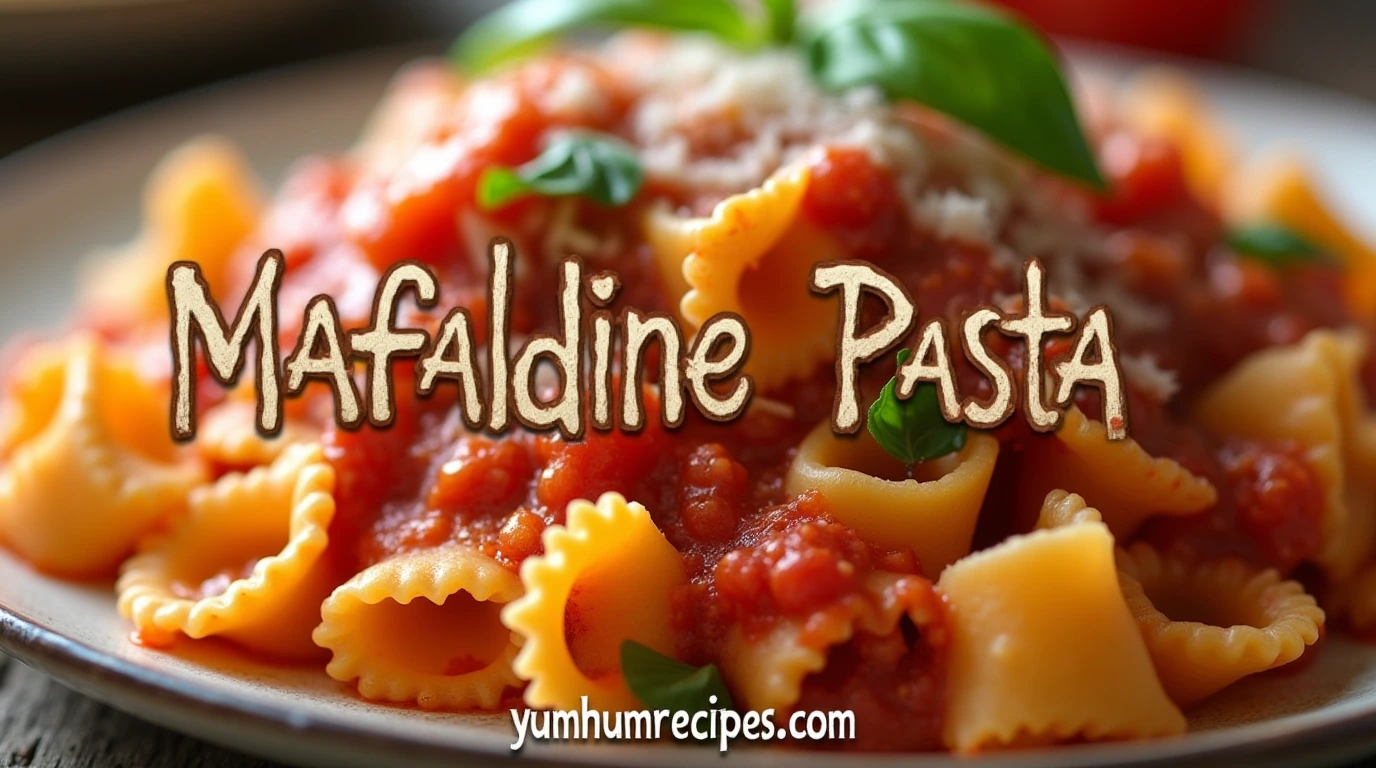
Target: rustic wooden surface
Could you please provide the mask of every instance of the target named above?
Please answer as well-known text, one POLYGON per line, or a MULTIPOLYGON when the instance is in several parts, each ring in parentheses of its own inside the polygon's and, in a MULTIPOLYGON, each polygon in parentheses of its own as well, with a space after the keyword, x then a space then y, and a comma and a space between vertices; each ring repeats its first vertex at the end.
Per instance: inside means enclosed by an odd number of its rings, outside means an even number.
POLYGON ((207 768, 274 768, 275 764, 225 749, 145 723, 70 690, 45 675, 0 653, 0 768, 179 768, 192 765, 207 768))

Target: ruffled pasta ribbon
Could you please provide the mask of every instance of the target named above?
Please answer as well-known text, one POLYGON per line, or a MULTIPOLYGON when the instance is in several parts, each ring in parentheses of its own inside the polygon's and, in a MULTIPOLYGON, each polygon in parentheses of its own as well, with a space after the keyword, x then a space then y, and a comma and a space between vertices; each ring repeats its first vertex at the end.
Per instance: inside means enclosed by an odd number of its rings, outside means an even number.
POLYGON ((845 602, 831 609, 805 617, 781 617, 764 636, 749 635, 740 626, 733 626, 726 636, 721 655, 722 671, 740 705, 750 710, 787 712, 798 702, 807 676, 825 670, 830 650, 847 642, 862 632, 882 637, 901 630, 898 623, 907 616, 919 631, 930 624, 941 609, 935 592, 922 578, 875 571, 866 577, 864 599, 845 602))
POLYGON ((947 708, 944 735, 948 748, 961 752, 1064 741, 1079 737, 1092 740, 1148 737, 1183 733, 1185 717, 1167 696, 1121 591, 1115 566, 1113 536, 1081 498, 1061 491, 1049 495, 1041 516, 1041 529, 963 558, 944 572, 938 584, 950 607, 951 637, 947 708))
POLYGON ((175 261, 186 260, 198 263, 213 293, 224 288, 228 263, 235 250, 255 228, 265 203, 260 187, 239 151, 228 141, 215 137, 202 137, 190 141, 166 155, 151 175, 144 192, 144 224, 139 238, 116 254, 95 264, 85 283, 86 302, 102 320, 123 326, 167 318, 166 269, 175 261))
POLYGON ((752 348, 744 369, 764 392, 812 372, 818 364, 830 359, 834 350, 834 314, 809 288, 811 267, 817 263, 845 256, 825 232, 807 222, 799 210, 811 177, 807 165, 797 164, 779 170, 760 187, 722 200, 707 219, 682 219, 660 209, 650 209, 643 224, 644 234, 655 256, 664 289, 670 301, 679 300, 681 318, 697 327, 721 311, 739 314, 752 332, 752 348))
POLYGON ((1234 167, 1232 142, 1210 112, 1203 96, 1183 72, 1163 68, 1149 70, 1134 78, 1128 85, 1122 98, 1122 114, 1133 129, 1144 135, 1163 138, 1172 142, 1180 151, 1188 184, 1195 198, 1216 207, 1221 204, 1224 186, 1234 167))
POLYGON ((846 438, 836 436, 827 423, 822 423, 801 442, 784 484, 786 491, 794 496, 810 489, 820 492, 829 503, 831 517, 853 529, 869 543, 893 549, 909 549, 915 553, 927 578, 935 579, 947 565, 968 554, 976 523, 999 453, 999 442, 991 436, 972 431, 964 450, 914 467, 915 478, 906 478, 904 467, 885 452, 868 433, 846 438))
POLYGON ((1336 215, 1319 190, 1302 159, 1293 153, 1275 152, 1250 162, 1231 179, 1226 189, 1225 214, 1229 220, 1242 224, 1271 222, 1285 225, 1301 233, 1342 260, 1345 270, 1344 288, 1349 310, 1357 317, 1369 320, 1376 316, 1376 249, 1348 228, 1336 215))
POLYGON ((523 593, 517 576, 492 558, 466 547, 448 546, 393 557, 366 569, 336 589, 320 608, 321 623, 313 635, 316 644, 334 653, 326 672, 339 682, 357 681, 358 693, 369 700, 414 704, 426 709, 496 709, 505 691, 522 685, 511 669, 518 639, 498 618, 503 607, 523 593))
POLYGON ((264 436, 256 429, 256 406, 253 400, 244 398, 236 388, 229 398, 211 408, 201 417, 196 438, 193 445, 198 455, 211 465, 235 469, 248 469, 270 463, 291 445, 315 443, 320 438, 320 429, 309 421, 287 414, 281 432, 274 436, 264 436))
POLYGON ((1326 616, 1298 582, 1283 580, 1274 569, 1256 570, 1237 559, 1191 564, 1161 555, 1146 543, 1136 543, 1118 556, 1123 592, 1167 692, 1178 705, 1188 707, 1244 677, 1286 664, 1300 657, 1307 647, 1317 641, 1326 616))
POLYGON ((624 640, 634 640, 670 657, 675 655, 675 635, 671 625, 671 595, 688 580, 680 557, 653 522, 644 507, 608 492, 595 505, 582 499, 568 504, 565 526, 550 526, 543 534, 544 554, 527 558, 520 571, 526 594, 503 609, 502 621, 524 641, 513 665, 517 675, 530 682, 524 694, 529 706, 562 709, 579 708, 581 696, 587 695, 590 708, 610 710, 639 708, 639 703, 626 685, 620 669, 620 649, 624 640))
POLYGON ((1372 552, 1376 539, 1376 424, 1363 403, 1358 369, 1366 353, 1366 341, 1361 331, 1315 330, 1295 345, 1268 348, 1252 354, 1200 397, 1192 413, 1196 421, 1216 434, 1233 437, 1289 441, 1298 446, 1323 487, 1325 499, 1321 529, 1321 549, 1315 560, 1332 582, 1347 580, 1372 552))
POLYGON ((1036 526, 1037 530, 1046 530, 1081 523, 1103 523, 1102 514, 1096 509, 1089 506, 1081 496, 1059 489, 1048 492, 1043 503, 1036 526))
POLYGON ((1102 422, 1087 417, 1075 406, 1066 410, 1062 425, 1051 439, 1037 440, 1023 454, 1023 465, 1019 475, 1019 495, 1024 509, 1038 509, 1048 490, 1071 489, 1102 513, 1104 522, 1116 537, 1127 538, 1148 518, 1157 515, 1190 515, 1211 507, 1217 499, 1216 491, 1208 481, 1191 473, 1172 459, 1152 457, 1133 439, 1110 442, 1102 422))
POLYGON ((119 611, 133 622, 140 635, 156 644, 169 642, 178 632, 194 639, 217 636, 269 655, 290 659, 318 657, 320 651, 311 641, 311 630, 318 621, 320 604, 336 583, 323 555, 328 541, 327 531, 335 512, 335 474, 318 445, 298 445, 288 450, 271 465, 243 474, 231 474, 192 493, 189 512, 164 533, 151 536, 124 566, 117 586, 119 611))
POLYGON ((40 569, 66 577, 104 577, 112 574, 146 531, 184 509, 188 492, 205 478, 202 468, 189 453, 174 444, 166 427, 166 399, 138 375, 132 362, 92 338, 83 337, 30 350, 19 362, 6 403, 6 417, 0 439, 0 540, 40 569))

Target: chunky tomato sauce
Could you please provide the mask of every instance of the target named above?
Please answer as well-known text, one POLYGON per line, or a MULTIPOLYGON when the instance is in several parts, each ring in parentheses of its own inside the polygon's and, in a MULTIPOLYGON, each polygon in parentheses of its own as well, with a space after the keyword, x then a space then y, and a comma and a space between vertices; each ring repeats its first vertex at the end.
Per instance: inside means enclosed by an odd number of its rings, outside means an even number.
MULTIPOLYGON (((397 421, 390 429, 327 430, 327 455, 339 470, 338 509, 330 544, 342 567, 356 570, 395 554, 452 542, 468 543, 513 568, 540 551, 543 529, 562 523, 567 503, 613 491, 644 504, 683 558, 691 580, 673 604, 685 659, 712 662, 732 628, 756 637, 785 619, 805 621, 862 598, 864 577, 870 573, 920 574, 912 552, 878 550, 829 517, 827 498, 814 492, 790 499, 782 481, 801 436, 829 415, 835 385, 830 364, 812 375, 766 394, 779 408, 753 410, 729 425, 694 419, 675 431, 652 423, 637 435, 592 432, 579 442, 517 430, 498 437, 465 429, 447 394, 417 400, 400 376, 397 421)), ((1099 197, 1056 181, 1037 181, 1047 199, 1085 207, 1114 232, 1092 270, 1118 270, 1133 293, 1165 307, 1165 325, 1119 336, 1121 351, 1149 355, 1177 374, 1181 390, 1165 406, 1129 381, 1132 435, 1153 455, 1171 457, 1215 484, 1219 503, 1198 516, 1153 521, 1141 536, 1186 558, 1237 556, 1289 572, 1316 551, 1324 492, 1293 445, 1219 440, 1190 424, 1186 414, 1199 392, 1244 356, 1264 346, 1294 342, 1310 329, 1347 323, 1336 270, 1325 266, 1270 268, 1240 258, 1220 245, 1219 217, 1189 197, 1175 147, 1114 131, 1099 143, 1115 191, 1099 197)), ((583 125, 633 138, 623 116, 629 99, 614 76, 587 60, 563 58, 515 70, 467 90, 409 163, 359 171, 319 159, 299 166, 272 207, 266 244, 284 249, 291 266, 284 282, 282 316, 298 318, 306 298, 327 289, 337 298, 346 327, 365 318, 378 272, 402 258, 420 259, 438 269, 445 306, 466 306, 482 326, 484 267, 471 261, 468 237, 504 234, 521 243, 539 243, 558 206, 575 206, 580 227, 617 247, 585 257, 585 271, 616 270, 625 285, 615 306, 672 312, 637 224, 641 203, 613 211, 583 201, 530 198, 478 220, 454 214, 471 208, 478 174, 490 164, 517 165, 532 158, 550 131, 583 125), (561 68, 580 67, 611 100, 598 118, 571 123, 545 109, 539 96, 561 68)), ((896 180, 863 150, 836 147, 811 155, 812 177, 801 211, 854 258, 867 259, 902 280, 925 316, 949 316, 1020 293, 1020 272, 998 269, 991 248, 944 240, 909 221, 896 180)), ((945 673, 940 598, 932 591, 934 621, 880 637, 864 634, 831 650, 826 670, 806 680, 800 708, 854 708, 859 722, 886 725, 863 731, 858 746, 871 750, 939 747, 945 673)), ((1005 446, 982 514, 976 543, 987 546, 1019 530, 1008 493, 1023 455, 1051 437, 1033 434, 1018 415, 995 433, 1005 446)), ((512 324, 515 334, 554 330, 554 266, 531 258, 519 278, 512 324)), ((717 201, 656 181, 641 195, 702 213, 717 201)), ((890 359, 865 368, 861 390, 871 399, 894 370, 890 359)), ((962 365, 961 392, 986 393, 989 385, 972 366, 962 365)), ((704 135, 693 151, 712 152, 743 137, 704 135)), ((1014 343, 996 348, 1017 371, 1025 354, 1014 343)), ((1051 341, 1046 352, 1052 360, 1069 352, 1064 341, 1051 341)), ((1092 392, 1077 401, 1093 417, 1099 410, 1092 392)))

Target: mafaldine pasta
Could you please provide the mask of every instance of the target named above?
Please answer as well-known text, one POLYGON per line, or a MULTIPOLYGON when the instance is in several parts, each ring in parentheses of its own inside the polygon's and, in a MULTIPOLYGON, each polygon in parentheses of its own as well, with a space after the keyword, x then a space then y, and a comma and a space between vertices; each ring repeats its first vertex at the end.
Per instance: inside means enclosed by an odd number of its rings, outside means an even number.
MULTIPOLYGON (((376 705, 459 711, 663 709, 709 689, 736 711, 851 710, 856 733, 826 746, 879 751, 985 752, 1083 741, 1156 739, 1185 733, 1192 709, 1237 681, 1323 653, 1324 632, 1376 633, 1375 251, 1339 222, 1298 160, 1244 158, 1183 74, 1155 72, 1090 105, 1080 150, 1050 157, 973 111, 946 115, 909 80, 833 70, 825 32, 810 47, 730 45, 693 34, 631 29, 591 44, 497 49, 465 41, 455 62, 419 62, 398 76, 354 149, 302 158, 269 195, 229 140, 203 136, 172 152, 147 183, 143 233, 92 268, 68 331, 13 344, 6 358, 0 442, 0 545, 53 578, 109 580, 135 640, 168 655, 205 642, 319 670, 322 682, 376 705), (200 291, 219 311, 178 312, 176 296, 200 291), (190 358, 175 357, 168 339, 189 339, 190 358), (582 323, 561 324, 568 306, 583 308, 582 323)), ((1065 93, 1045 93, 1049 115, 1063 102, 1062 134, 1076 123, 1065 93)))

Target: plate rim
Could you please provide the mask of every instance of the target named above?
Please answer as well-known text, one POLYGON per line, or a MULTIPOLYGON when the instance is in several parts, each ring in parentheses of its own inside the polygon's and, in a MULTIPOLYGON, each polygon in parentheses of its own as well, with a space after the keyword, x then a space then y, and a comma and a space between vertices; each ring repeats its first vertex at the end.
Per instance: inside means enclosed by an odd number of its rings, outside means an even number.
MULTIPOLYGON (((358 728, 334 719, 299 713, 286 704, 276 705, 190 683, 173 674, 127 660, 91 646, 6 605, 0 604, 0 651, 109 706, 148 721, 239 751, 277 760, 293 760, 280 749, 269 749, 263 740, 230 741, 205 724, 207 720, 230 721, 229 726, 267 735, 280 744, 294 743, 333 760, 370 764, 369 755, 416 759, 439 764, 475 760, 510 760, 514 754, 485 741, 456 748, 452 745, 358 728)), ((1323 750, 1306 754, 1337 760, 1376 751, 1376 705, 1375 701, 1337 714, 1321 709, 1256 723, 1165 739, 1016 752, 975 759, 980 766, 1100 765, 1143 768, 1206 760, 1279 759, 1318 744, 1323 750)), ((434 51, 433 44, 413 42, 338 55, 218 81, 110 114, 34 143, 0 159, 0 191, 17 189, 48 163, 83 150, 112 134, 117 136, 170 111, 224 96, 245 98, 267 85, 339 76, 353 68, 375 66, 434 51)), ((1182 64, 1215 77, 1324 100, 1336 108, 1359 111, 1376 121, 1376 107, 1365 101, 1300 81, 1237 68, 1168 57, 1145 57, 1106 45, 1068 45, 1073 53, 1148 64, 1182 64)), ((558 743, 520 752, 520 759, 534 765, 640 764, 645 759, 656 762, 695 763, 719 759, 713 750, 694 748, 666 762, 667 749, 624 745, 595 750, 558 743)), ((750 753, 751 764, 820 766, 854 762, 875 765, 923 765, 923 755, 847 755, 841 760, 826 753, 737 747, 734 754, 750 753)), ((939 753, 942 766, 956 762, 939 753)))
MULTIPOLYGON (((497 761, 517 758, 511 751, 473 743, 458 750, 448 745, 358 729, 332 719, 300 714, 289 706, 269 704, 187 683, 174 675, 119 658, 66 635, 0 603, 0 651, 113 708, 173 730, 238 751, 273 760, 291 760, 280 751, 226 739, 202 724, 201 718, 233 718, 235 726, 256 731, 269 730, 275 739, 299 742, 303 737, 312 739, 311 748, 329 745, 330 760, 369 766, 368 753, 395 758, 422 758, 427 766, 474 759, 497 761)), ((1079 745, 967 757, 938 753, 845 754, 844 761, 830 758, 834 753, 739 746, 730 754, 766 757, 763 763, 815 766, 867 763, 876 766, 967 763, 989 767, 1025 768, 1038 765, 1079 766, 1111 765, 1120 768, 1151 768, 1220 759, 1232 760, 1279 759, 1311 745, 1322 744, 1324 760, 1331 763, 1355 755, 1372 755, 1376 708, 1376 702, 1317 725, 1305 721, 1324 717, 1325 709, 1234 727, 1158 739, 1079 745)), ((582 746, 558 742, 518 753, 524 763, 540 766, 601 765, 644 765, 636 758, 662 758, 672 753, 666 748, 617 745, 608 750, 585 750, 582 746)), ((674 764, 694 764, 721 759, 710 747, 676 747, 695 757, 674 764)))

